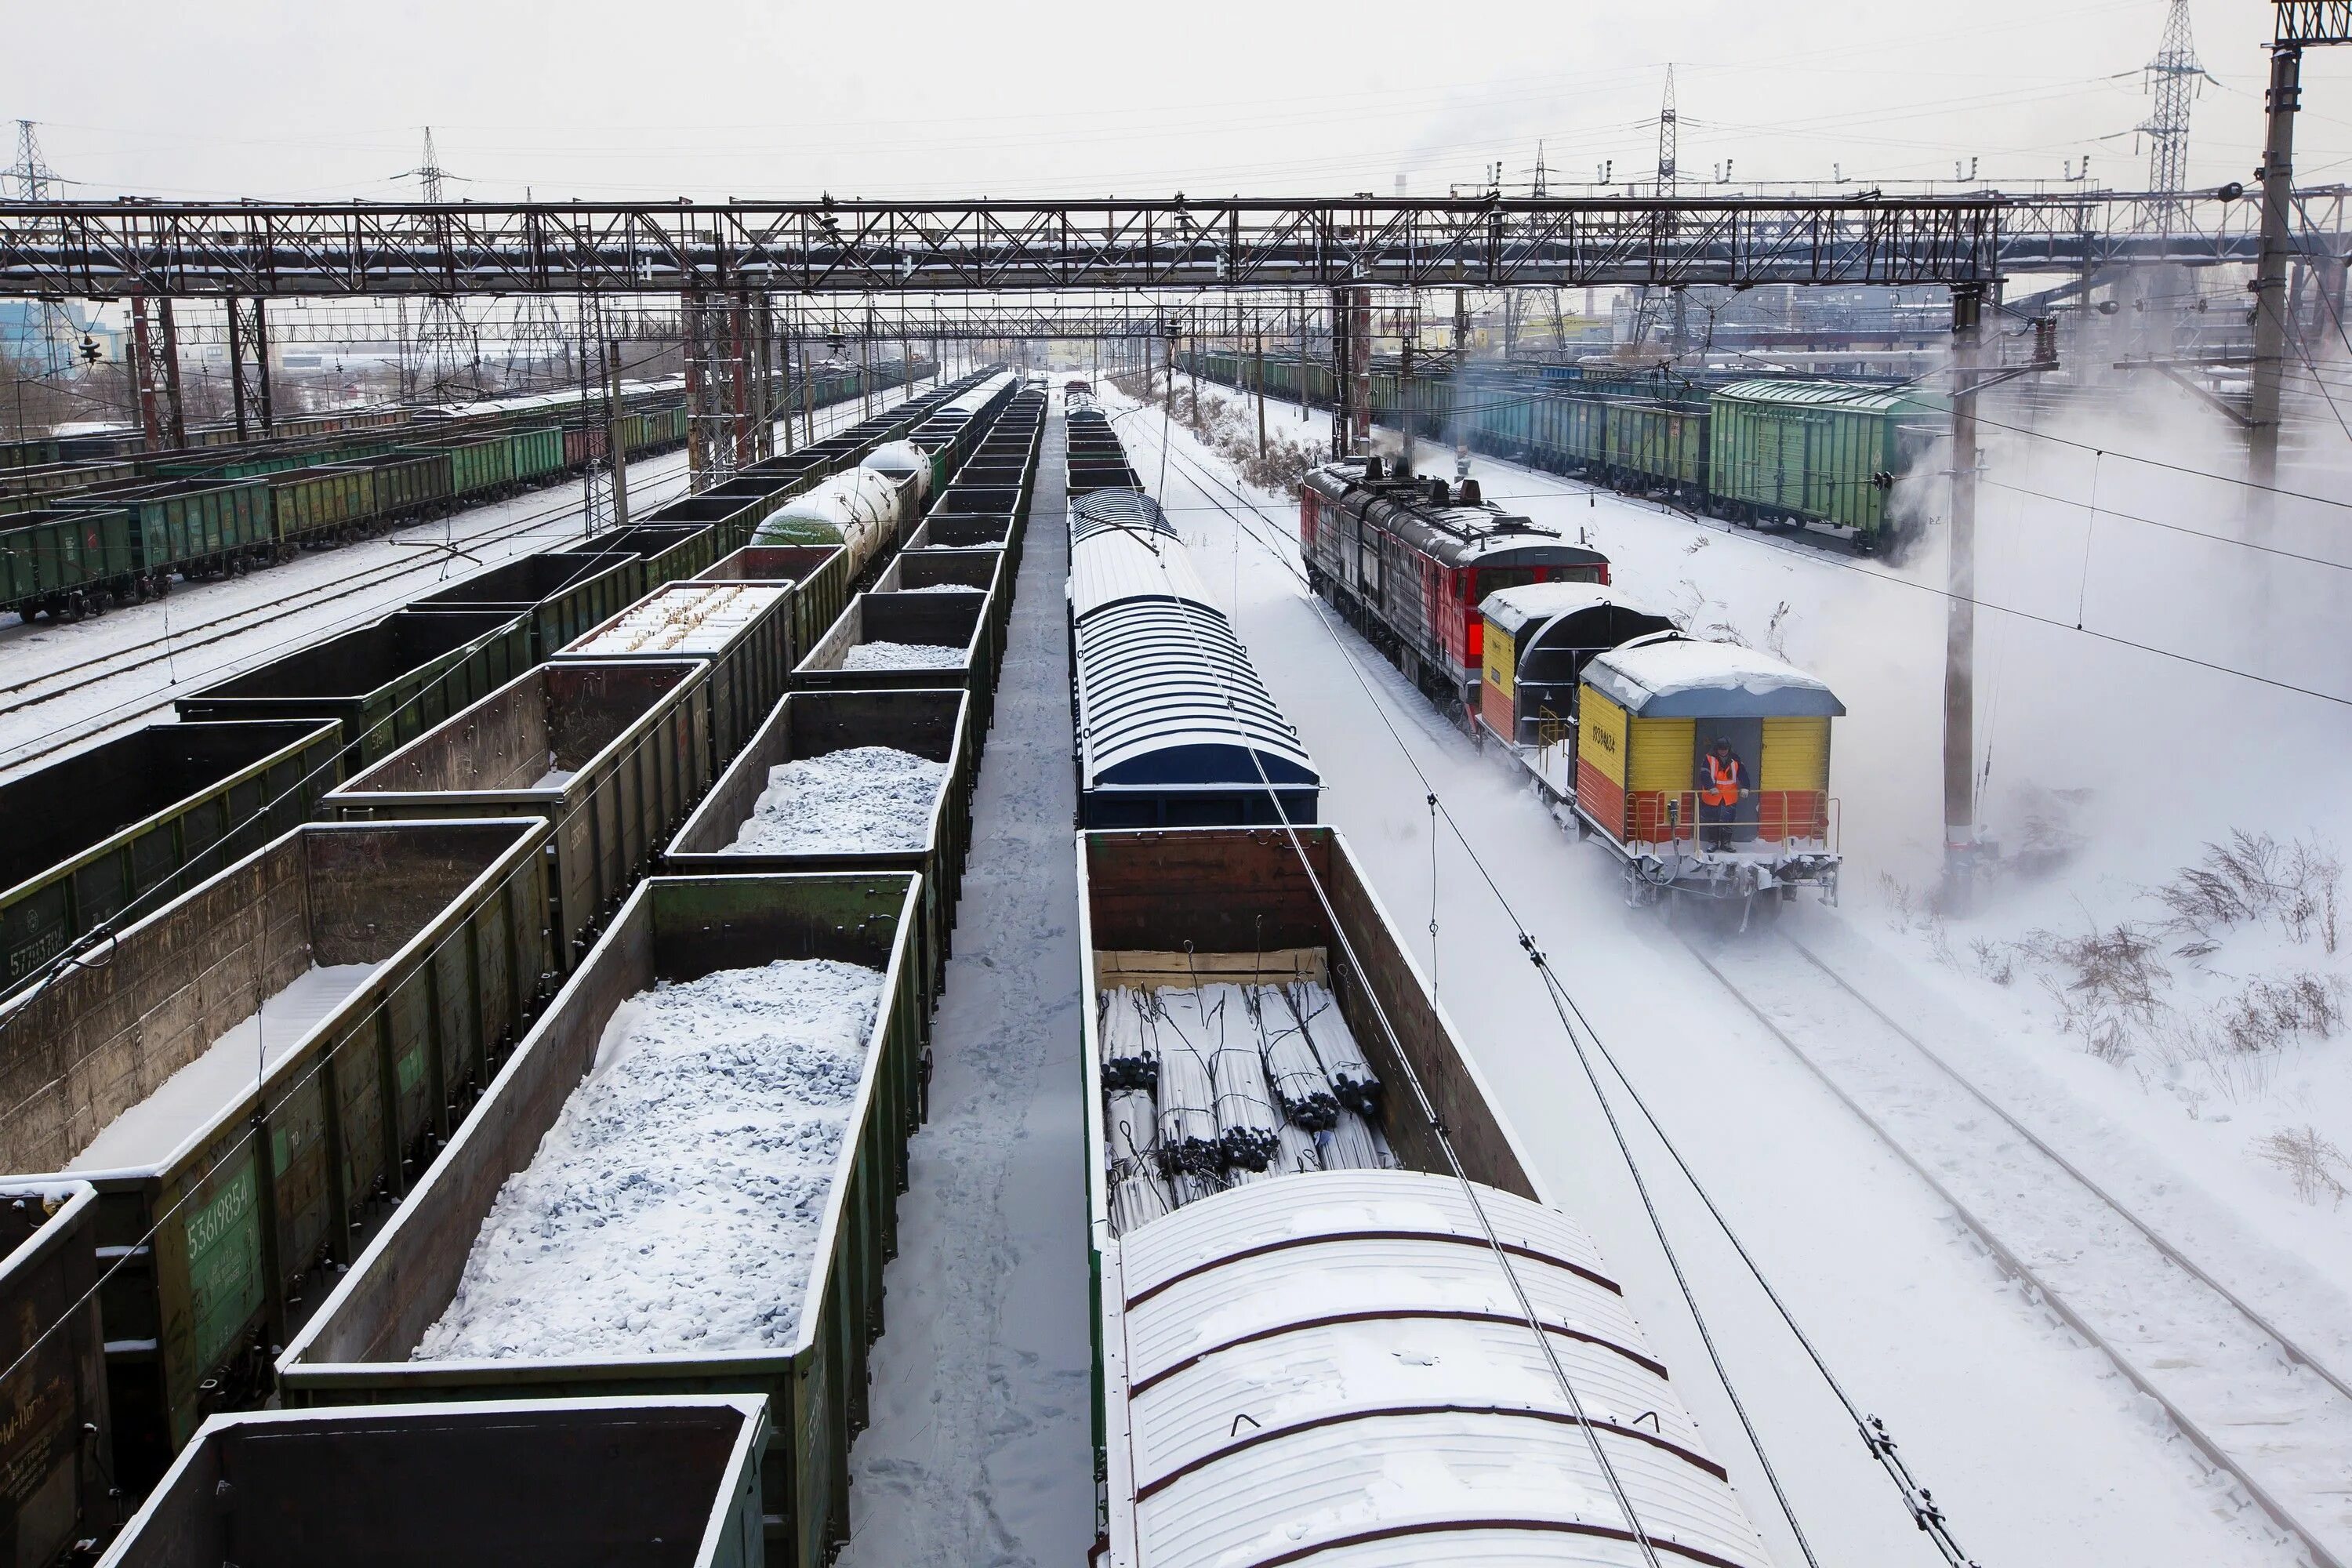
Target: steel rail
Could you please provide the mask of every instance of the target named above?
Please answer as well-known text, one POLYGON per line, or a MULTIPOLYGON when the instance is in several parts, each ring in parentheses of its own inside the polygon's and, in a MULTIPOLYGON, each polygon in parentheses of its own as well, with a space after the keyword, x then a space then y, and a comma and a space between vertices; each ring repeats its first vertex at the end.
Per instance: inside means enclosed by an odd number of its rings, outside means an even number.
MULTIPOLYGON (((2301 1522, 2190 1416, 2034 1270, 1919 1157, 1912 1152, 1806 1049, 1686 935, 1682 943, 1705 970, 1818 1081, 1950 1210, 2003 1274, 2021 1284, 2087 1345, 2103 1356, 2135 1390, 2153 1403, 2210 1467, 2228 1476, 2276 1527, 2291 1538, 2316 1568, 2347 1568, 2347 1564, 2301 1522)), ((1781 937, 1880 1022, 2000 1118, 2036 1151, 2127 1222, 2189 1278, 2210 1290, 2296 1362, 2341 1392, 2346 1384, 2158 1237, 2147 1226, 1951 1068, 1921 1042, 1791 938, 1781 937)))

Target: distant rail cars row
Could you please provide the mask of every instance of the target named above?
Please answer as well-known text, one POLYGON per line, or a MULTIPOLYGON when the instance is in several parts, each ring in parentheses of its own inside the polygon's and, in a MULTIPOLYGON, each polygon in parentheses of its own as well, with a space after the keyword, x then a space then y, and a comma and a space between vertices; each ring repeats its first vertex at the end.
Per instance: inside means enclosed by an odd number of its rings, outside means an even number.
POLYGON ((1580 834, 1597 834, 1623 864, 1629 902, 1651 902, 1671 890, 1746 900, 1812 887, 1834 899, 1839 868, 1837 806, 1829 795, 1830 721, 1844 709, 1820 680, 1757 650, 1681 637, 1668 617, 1612 590, 1607 556, 1482 498, 1477 481, 1419 477, 1372 458, 1346 459, 1314 469, 1302 487, 1298 531, 1310 586, 1457 721, 1500 741, 1580 834))
POLYGON ((1097 407, 1083 403, 1070 408, 1066 487, 1070 542, 1068 606, 1080 824, 1087 827, 1213 826, 1316 821, 1320 778, 1293 728, 1267 691, 1224 612, 1208 595, 1181 536, 1139 487, 1117 433, 1097 407))
MULTIPOLYGON (((609 439, 604 421, 580 419, 578 395, 550 395, 489 405, 316 416, 320 429, 266 440, 0 468, 0 612, 69 620, 168 592, 173 579, 238 574, 289 558, 303 547, 340 542, 558 481, 602 458, 609 439)), ((674 449, 687 440, 687 410, 676 386, 628 390, 617 422, 625 452, 635 458, 674 449)), ((810 406, 829 405, 866 395, 868 373, 855 369, 828 373, 810 384, 810 406)))
POLYGON ((155 725, 0 788, 0 812, 39 827, 10 841, 0 907, 11 995, 0 1006, 0 1170, 47 1173, 1 1178, 0 1356, 18 1419, 0 1433, 0 1463, 40 1505, 14 1515, 16 1561, 37 1565, 109 1526, 108 1487, 149 1488, 208 1416, 276 1395, 289 1405, 562 1393, 569 1385, 657 1397, 721 1389, 765 1394, 750 1524, 774 1563, 816 1568, 846 1529, 846 1447, 858 1426, 908 1137, 920 1119, 929 1011, 944 973, 975 779, 1043 430, 1044 395, 1000 373, 943 387, 844 433, 566 552, 553 571, 482 573, 473 603, 411 608, 188 696, 178 724, 155 725), (573 1362, 410 1363, 407 1352, 448 1302, 469 1237, 591 1062, 614 1008, 652 984, 782 958, 856 963, 886 977, 842 1163, 819 1201, 826 1217, 797 1331, 760 1352, 573 1362), (856 747, 893 747, 940 767, 920 827, 898 846, 734 849, 777 767, 856 747), (887 536, 856 565, 846 537, 758 542, 761 526, 814 487, 901 441, 920 456, 887 536), (204 1082, 182 1074, 252 1025, 254 1048, 204 1082), (311 1011, 261 1028, 286 996, 333 982, 311 1011), (927 548, 934 522, 994 540, 927 548), (915 649, 919 669, 859 657, 915 649))
MULTIPOLYGON (((1751 379, 1714 386, 1587 375, 1563 367, 1474 363, 1459 375, 1418 375, 1412 385, 1416 436, 1639 493, 1660 495, 1738 523, 1799 527, 1835 534, 1864 552, 1887 549, 1922 521, 1899 504, 1895 485, 1943 433, 1937 401, 1914 389, 1794 379, 1751 379)), ((1201 375, 1239 388, 1255 388, 1257 361, 1229 350, 1204 349, 1198 357, 1201 375)), ((1374 367, 1370 380, 1373 418, 1394 428, 1398 425, 1402 373, 1393 364, 1374 367)), ((1300 363, 1295 356, 1264 361, 1267 395, 1294 401, 1300 397, 1300 363)), ((1331 406, 1330 369, 1309 362, 1305 396, 1318 406, 1331 406)))

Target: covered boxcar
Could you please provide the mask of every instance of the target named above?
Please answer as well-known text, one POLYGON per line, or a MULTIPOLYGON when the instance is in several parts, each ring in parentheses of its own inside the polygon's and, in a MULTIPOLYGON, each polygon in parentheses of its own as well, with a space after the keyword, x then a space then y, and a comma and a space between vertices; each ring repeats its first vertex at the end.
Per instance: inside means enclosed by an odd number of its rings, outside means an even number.
POLYGON ((1888 511, 1895 482, 1937 438, 1927 405, 1911 393, 1833 383, 1750 380, 1718 389, 1710 398, 1712 487, 1717 507, 1740 521, 1821 526, 1842 531, 1864 550, 1881 548, 1902 520, 1888 511))

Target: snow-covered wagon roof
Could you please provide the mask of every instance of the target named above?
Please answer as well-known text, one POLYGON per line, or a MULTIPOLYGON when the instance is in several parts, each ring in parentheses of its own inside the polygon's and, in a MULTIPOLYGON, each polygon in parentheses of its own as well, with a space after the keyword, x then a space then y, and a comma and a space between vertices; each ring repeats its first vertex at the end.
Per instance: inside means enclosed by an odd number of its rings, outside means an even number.
POLYGON ((1106 529, 1176 534, 1157 503, 1140 491, 1118 487, 1087 492, 1070 500, 1070 531, 1074 543, 1106 529))
POLYGON ((1550 582, 1504 588, 1487 595, 1480 606, 1483 616, 1515 638, 1530 622, 1543 622, 1596 608, 1615 607, 1643 615, 1657 614, 1610 586, 1591 583, 1550 582))
POLYGON ((1071 613, 1080 623, 1105 605, 1136 598, 1180 599, 1217 610, 1185 551, 1173 535, 1108 526, 1081 536, 1072 544, 1070 571, 1071 613))
POLYGON ((1846 709, 1823 682, 1774 657, 1739 645, 1664 637, 1638 641, 1596 656, 1585 668, 1582 680, 1636 717, 1731 718, 1843 715, 1846 709))
POLYGON ((1412 1564, 1485 1561, 1641 1564, 1643 1556, 1592 1450, 1598 1442, 1661 1562, 1759 1568, 1769 1562, 1720 1465, 1707 1451, 1588 1236, 1559 1213, 1490 1187, 1474 1189, 1547 1333, 1540 1344, 1460 1182, 1406 1170, 1295 1175, 1241 1186, 1186 1205, 1123 1237, 1114 1289, 1122 1330, 1112 1433, 1132 1495, 1135 1568, 1280 1563, 1412 1564))

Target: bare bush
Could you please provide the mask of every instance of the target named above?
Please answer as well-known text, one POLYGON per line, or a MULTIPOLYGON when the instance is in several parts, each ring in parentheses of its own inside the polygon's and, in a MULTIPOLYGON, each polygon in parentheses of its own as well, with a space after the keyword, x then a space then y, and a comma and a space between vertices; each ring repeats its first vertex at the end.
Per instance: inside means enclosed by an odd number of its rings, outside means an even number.
POLYGON ((2272 978, 2256 979, 2214 1010, 2215 1024, 2231 1048, 2245 1052, 2273 1051, 2303 1038, 2330 1038, 2344 1024, 2344 984, 2340 978, 2326 977, 2307 971, 2272 978))
POLYGON ((2171 882, 2154 890, 2156 899, 2170 911, 2170 925, 2210 944, 2216 933, 2256 920, 2273 920, 2291 940, 2300 943, 2317 938, 2326 952, 2336 952, 2338 938, 2336 916, 2342 874, 2341 861, 2323 841, 2296 839, 2283 847, 2273 836, 2234 829, 2226 843, 2209 843, 2199 863, 2180 868, 2171 882))
POLYGON ((2023 953, 2061 972, 2047 984, 2060 1008, 2062 1028, 2083 1038, 2093 1054, 2114 1062, 2129 1056, 2135 1030, 2153 1026, 2165 1011, 2161 993, 2170 981, 2152 931, 2129 921, 2102 930, 2095 925, 2080 935, 2037 930, 2018 945, 2023 953))
POLYGON ((2015 972, 2015 951, 2011 944, 1997 942, 1979 937, 1971 940, 1970 950, 1977 971, 1981 976, 2005 986, 2012 983, 2015 972))
POLYGON ((2311 1124, 2298 1129, 2283 1129, 2255 1142, 2255 1155, 2286 1173, 2300 1201, 2316 1205, 2324 1198, 2339 1206, 2347 1195, 2347 1183, 2338 1173, 2352 1174, 2352 1159, 2311 1124))

